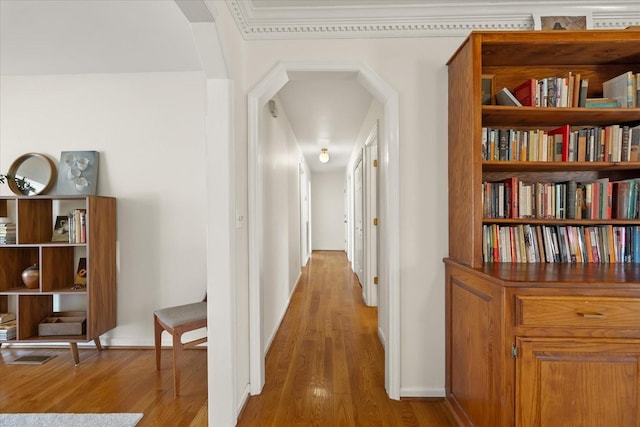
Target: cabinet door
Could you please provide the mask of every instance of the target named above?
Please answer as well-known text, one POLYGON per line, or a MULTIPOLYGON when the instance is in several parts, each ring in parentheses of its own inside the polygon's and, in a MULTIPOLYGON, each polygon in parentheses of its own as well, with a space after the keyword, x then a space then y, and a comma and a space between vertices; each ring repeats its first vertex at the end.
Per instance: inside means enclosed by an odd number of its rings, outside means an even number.
POLYGON ((520 338, 516 340, 520 351, 516 364, 516 425, 526 427, 536 426, 591 427, 611 426, 624 427, 638 427, 640 423, 640 340, 608 339, 566 339, 520 338))

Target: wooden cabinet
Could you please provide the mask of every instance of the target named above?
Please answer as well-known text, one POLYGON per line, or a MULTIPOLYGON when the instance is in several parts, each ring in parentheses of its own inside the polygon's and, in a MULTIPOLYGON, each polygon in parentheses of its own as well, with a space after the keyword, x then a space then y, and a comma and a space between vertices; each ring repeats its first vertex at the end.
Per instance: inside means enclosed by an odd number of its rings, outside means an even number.
POLYGON ((513 88, 528 79, 577 73, 589 80, 589 97, 602 97, 602 82, 628 71, 640 72, 640 32, 632 29, 595 31, 473 32, 449 60, 449 256, 445 259, 446 313, 446 401, 461 426, 640 426, 640 264, 631 262, 488 262, 483 253, 483 228, 487 226, 611 227, 634 227, 640 225, 639 219, 489 218, 484 215, 484 183, 514 178, 536 182, 615 180, 640 178, 640 162, 578 161, 505 161, 483 160, 482 131, 485 127, 512 129, 552 129, 568 124, 573 128, 584 126, 640 126, 640 108, 514 107, 482 104, 482 77, 491 75, 496 89, 513 88))
POLYGON ((116 198, 95 196, 32 196, 28 197, 0 197, 0 216, 10 218, 15 225, 16 231, 15 243, 0 244, 0 312, 16 312, 17 322, 16 337, 0 343, 59 342, 69 342, 76 363, 78 363, 77 342, 93 341, 100 347, 99 336, 116 326, 116 198), (70 335, 53 335, 41 336, 38 325, 50 315, 60 313, 74 312, 86 317, 81 333, 70 335), (83 210, 86 214, 84 239, 77 243, 52 241, 56 216, 66 216, 76 210, 83 210), (21 274, 24 269, 35 264, 39 266, 39 280, 36 287, 28 288, 22 283, 21 274), (75 286, 78 264, 83 257, 86 261, 86 286, 75 286))

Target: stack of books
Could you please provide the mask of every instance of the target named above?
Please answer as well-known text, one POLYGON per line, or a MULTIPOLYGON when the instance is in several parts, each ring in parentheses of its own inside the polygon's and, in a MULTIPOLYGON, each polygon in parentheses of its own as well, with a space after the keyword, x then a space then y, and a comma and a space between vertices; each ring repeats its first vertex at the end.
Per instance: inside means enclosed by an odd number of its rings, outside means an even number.
POLYGON ((11 218, 5 217, 0 217, 0 244, 16 244, 16 227, 14 223, 12 223, 11 218))
POLYGON ((16 319, 15 313, 0 313, 0 341, 4 341, 9 340, 16 338, 16 319))

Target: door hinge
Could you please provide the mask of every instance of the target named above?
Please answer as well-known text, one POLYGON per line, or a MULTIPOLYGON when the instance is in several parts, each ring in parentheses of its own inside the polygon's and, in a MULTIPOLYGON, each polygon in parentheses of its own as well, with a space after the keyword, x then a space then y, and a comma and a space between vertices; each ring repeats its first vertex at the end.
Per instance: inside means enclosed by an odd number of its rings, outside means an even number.
POLYGON ((373 225, 376 226, 378 225, 378 220, 379 219, 375 218, 373 220, 373 225))
POLYGON ((518 348, 515 344, 513 344, 511 349, 512 357, 513 359, 517 359, 519 355, 518 348))
POLYGON ((374 159, 373 162, 373 167, 377 167, 378 166, 378 162, 377 159, 374 159))
POLYGON ((378 278, 377 276, 373 278, 373 283, 377 285, 378 283, 378 278))

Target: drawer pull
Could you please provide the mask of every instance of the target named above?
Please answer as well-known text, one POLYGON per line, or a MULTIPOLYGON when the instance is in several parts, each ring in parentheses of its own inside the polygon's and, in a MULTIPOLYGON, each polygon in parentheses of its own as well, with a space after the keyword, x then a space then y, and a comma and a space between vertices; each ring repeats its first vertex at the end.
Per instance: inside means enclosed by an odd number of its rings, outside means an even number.
POLYGON ((577 314, 582 317, 585 318, 602 318, 606 317, 606 314, 597 312, 578 312, 577 314))

